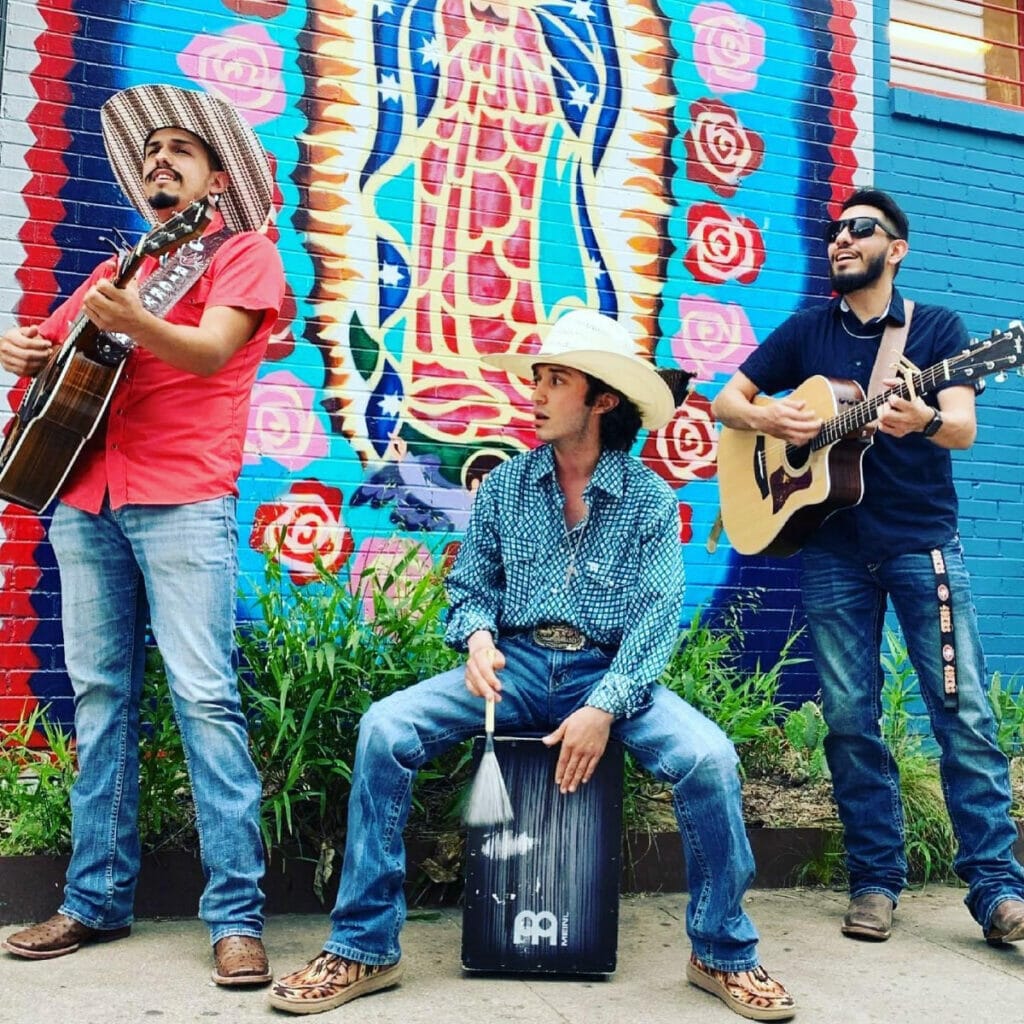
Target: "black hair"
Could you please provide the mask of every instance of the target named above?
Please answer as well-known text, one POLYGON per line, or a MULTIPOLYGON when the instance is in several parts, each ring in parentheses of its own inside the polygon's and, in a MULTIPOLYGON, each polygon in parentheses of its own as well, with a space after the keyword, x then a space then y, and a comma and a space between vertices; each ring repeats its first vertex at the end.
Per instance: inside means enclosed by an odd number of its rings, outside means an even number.
MULTIPOLYGON (((626 451, 631 449, 642 426, 642 417, 638 406, 621 392, 590 374, 585 374, 588 386, 585 403, 592 406, 600 394, 609 393, 618 398, 618 404, 600 417, 600 441, 602 449, 626 451)), ((693 373, 680 369, 657 369, 657 373, 670 389, 674 403, 678 407, 685 399, 693 373)))
POLYGON ((853 206, 858 205, 870 206, 880 211, 896 235, 903 240, 909 240, 909 219, 893 198, 886 192, 871 188, 861 188, 852 193, 843 203, 841 209, 844 211, 853 206))
POLYGON ((618 400, 618 404, 600 416, 599 424, 601 449, 628 451, 632 448, 642 424, 641 415, 638 406, 621 392, 592 375, 584 373, 588 386, 584 401, 590 407, 600 395, 606 393, 615 396, 618 400))

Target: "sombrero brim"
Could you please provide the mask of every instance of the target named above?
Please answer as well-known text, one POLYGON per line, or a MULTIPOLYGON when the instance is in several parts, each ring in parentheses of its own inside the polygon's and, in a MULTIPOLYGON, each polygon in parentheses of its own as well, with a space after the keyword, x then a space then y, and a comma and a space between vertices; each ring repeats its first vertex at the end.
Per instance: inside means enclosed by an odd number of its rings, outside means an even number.
POLYGON ((542 351, 532 354, 499 353, 482 356, 483 363, 528 380, 533 380, 535 366, 539 364, 561 365, 589 374, 623 394, 638 406, 643 427, 650 431, 661 429, 671 420, 675 412, 675 404, 671 390, 657 373, 652 365, 640 358, 606 351, 584 349, 561 353, 546 353, 542 351))
POLYGON ((140 175, 145 141, 154 131, 167 127, 182 128, 199 137, 215 151, 230 179, 230 185, 218 204, 227 227, 236 232, 258 230, 264 225, 271 207, 272 178, 266 153, 252 129, 229 105, 205 93, 163 85, 144 85, 122 91, 107 101, 101 109, 101 124, 106 151, 120 186, 138 211, 153 224, 157 219, 149 204, 140 175))

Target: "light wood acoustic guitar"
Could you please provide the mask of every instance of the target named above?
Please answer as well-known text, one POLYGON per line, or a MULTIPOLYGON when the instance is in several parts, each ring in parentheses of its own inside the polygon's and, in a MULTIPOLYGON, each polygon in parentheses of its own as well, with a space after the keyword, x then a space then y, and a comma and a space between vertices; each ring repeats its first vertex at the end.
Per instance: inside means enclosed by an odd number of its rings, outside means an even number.
MULTIPOLYGON (((71 325, 66 337, 31 383, 8 426, 0 451, 0 496, 39 512, 57 495, 84 446, 102 420, 121 375, 132 344, 130 339, 102 332, 82 313, 71 325)), ((112 282, 121 289, 126 286, 146 257, 160 255, 201 234, 212 215, 208 201, 200 199, 147 233, 134 248, 121 254, 112 282)))
MULTIPOLYGON (((812 376, 789 396, 803 400, 824 422, 817 436, 806 445, 795 445, 759 432, 722 427, 718 445, 718 472, 723 526, 734 549, 742 554, 791 555, 800 549, 811 533, 836 511, 857 505, 863 497, 862 459, 873 440, 878 409, 894 393, 904 398, 931 393, 947 382, 969 383, 1014 367, 1021 373, 1024 326, 1017 321, 1003 331, 994 331, 990 337, 923 371, 906 373, 898 385, 867 399, 857 382, 812 376)), ((757 396, 755 404, 768 404, 779 399, 757 396)))

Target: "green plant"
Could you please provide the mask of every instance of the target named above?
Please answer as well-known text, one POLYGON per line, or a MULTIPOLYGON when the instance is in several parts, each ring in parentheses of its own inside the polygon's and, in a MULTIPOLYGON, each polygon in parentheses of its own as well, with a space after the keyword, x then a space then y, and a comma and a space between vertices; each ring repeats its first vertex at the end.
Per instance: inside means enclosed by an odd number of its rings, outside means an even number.
POLYGON ((69 848, 71 823, 69 792, 75 776, 76 766, 72 743, 64 730, 50 723, 46 716, 46 709, 39 705, 12 729, 0 735, 0 854, 63 853, 69 848))
POLYGON ((996 721, 997 731, 997 741, 1002 751, 1010 758, 1024 754, 1024 687, 1015 675, 1004 685, 1001 675, 998 671, 993 673, 988 695, 996 721))
POLYGON ((956 844, 943 797, 937 761, 922 750, 922 735, 912 726, 915 718, 913 683, 915 676, 902 637, 892 629, 886 629, 886 650, 881 659, 887 676, 882 695, 883 710, 882 723, 883 737, 892 752, 899 771, 909 876, 914 881, 947 880, 954 876, 952 865, 956 844))
MULTIPOLYGON (((302 587, 285 581, 279 561, 268 555, 264 581, 256 599, 262 617, 240 630, 241 682, 254 756, 264 782, 262 828, 268 847, 290 838, 321 855, 338 844, 344 832, 358 721, 373 701, 459 663, 459 655, 444 646, 441 619, 446 602, 438 573, 428 573, 412 580, 405 578, 417 551, 411 544, 407 554, 383 575, 370 575, 366 590, 350 588, 346 579, 319 568, 319 579, 302 587), (363 599, 372 603, 372 617, 364 616, 363 599)), ((465 749, 458 748, 419 776, 416 792, 421 812, 430 819, 448 812, 451 796, 450 777, 459 778, 468 762, 465 749)))
MULTIPOLYGON (((789 636, 775 663, 765 670, 758 662, 752 670, 745 667, 742 660, 744 637, 739 614, 754 599, 747 597, 712 619, 698 611, 680 635, 661 682, 721 727, 739 751, 742 769, 748 774, 773 774, 785 760, 785 737, 778 723, 787 712, 777 696, 784 668, 803 660, 790 654, 800 632, 789 636)), ((624 818, 630 827, 650 830, 675 829, 674 814, 668 787, 649 777, 627 753, 624 786, 624 818)))
POLYGON ((742 665, 743 634, 734 611, 727 611, 720 623, 704 619, 699 611, 682 633, 662 679, 665 685, 717 724, 737 747, 746 770, 763 770, 764 765, 776 763, 782 746, 778 722, 784 709, 777 696, 784 669, 803 660, 790 653, 801 632, 795 632, 788 637, 776 661, 765 670, 759 660, 751 670, 742 665))
POLYGON ((811 782, 830 777, 824 751, 824 740, 828 730, 819 705, 812 701, 805 701, 799 708, 789 712, 782 727, 794 760, 803 779, 811 782))

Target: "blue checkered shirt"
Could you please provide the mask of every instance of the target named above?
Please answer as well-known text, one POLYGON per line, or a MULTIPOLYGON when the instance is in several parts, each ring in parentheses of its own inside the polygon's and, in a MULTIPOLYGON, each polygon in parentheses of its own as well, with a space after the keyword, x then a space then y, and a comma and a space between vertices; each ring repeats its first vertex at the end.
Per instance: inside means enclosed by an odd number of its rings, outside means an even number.
POLYGON ((625 452, 604 451, 582 496, 590 514, 570 532, 565 527, 564 498, 556 478, 552 448, 546 445, 508 461, 487 476, 476 497, 469 526, 446 585, 450 602, 446 639, 454 648, 465 651, 468 637, 477 630, 489 630, 499 641, 501 635, 547 623, 567 623, 581 630, 592 642, 617 649, 608 672, 590 694, 586 703, 619 717, 632 715, 650 705, 652 687, 665 667, 678 635, 684 586, 677 500, 667 484, 625 452))

